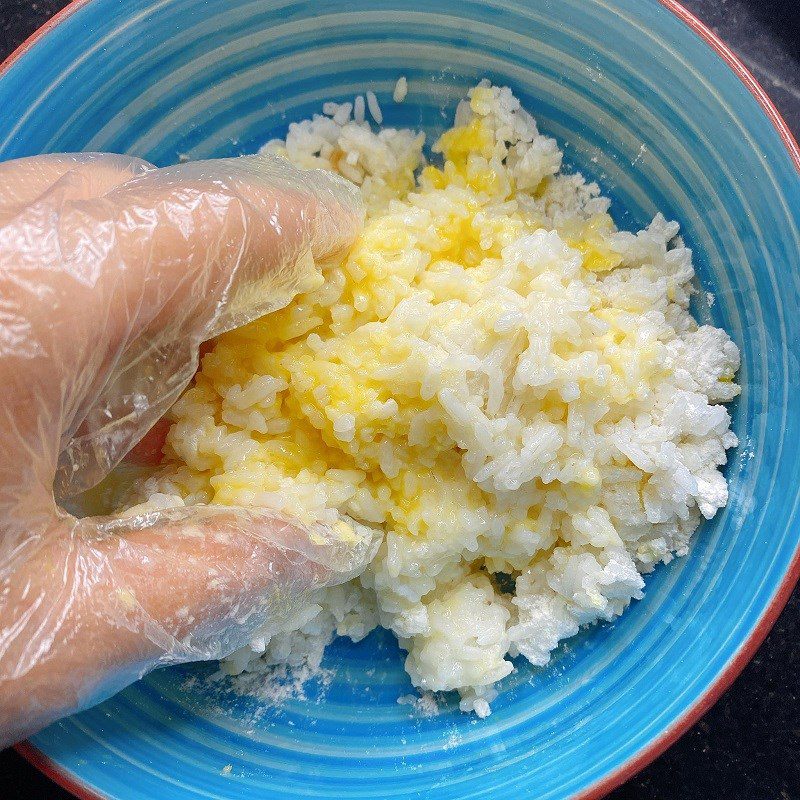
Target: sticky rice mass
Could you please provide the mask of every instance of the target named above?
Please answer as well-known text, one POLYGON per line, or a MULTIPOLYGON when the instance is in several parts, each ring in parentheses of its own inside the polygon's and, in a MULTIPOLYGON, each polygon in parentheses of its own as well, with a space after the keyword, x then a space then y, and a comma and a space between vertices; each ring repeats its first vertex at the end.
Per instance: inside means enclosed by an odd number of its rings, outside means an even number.
POLYGON ((373 562, 357 580, 318 592, 314 603, 282 630, 259 636, 225 663, 231 673, 318 658, 336 633, 358 641, 379 624, 393 631, 407 653, 406 670, 420 691, 460 691, 462 709, 485 716, 514 655, 545 666, 558 643, 591 622, 613 619, 644 592, 643 572, 686 552, 694 530, 727 502, 726 450, 738 444, 724 403, 735 398, 739 350, 723 330, 696 323, 689 310, 693 273, 691 253, 677 237, 678 225, 658 216, 638 234, 617 230, 597 185, 561 170, 562 154, 509 91, 483 81, 457 107, 454 123, 434 144, 427 164, 422 132, 372 127, 365 113, 380 121, 378 98, 324 106, 324 114, 290 125, 285 139, 265 146, 304 168, 333 169, 359 186, 367 209, 366 226, 349 255, 286 308, 217 339, 191 386, 173 408, 163 465, 137 488, 139 499, 160 505, 206 503, 266 506, 333 525, 344 515, 375 530, 382 542, 373 562))

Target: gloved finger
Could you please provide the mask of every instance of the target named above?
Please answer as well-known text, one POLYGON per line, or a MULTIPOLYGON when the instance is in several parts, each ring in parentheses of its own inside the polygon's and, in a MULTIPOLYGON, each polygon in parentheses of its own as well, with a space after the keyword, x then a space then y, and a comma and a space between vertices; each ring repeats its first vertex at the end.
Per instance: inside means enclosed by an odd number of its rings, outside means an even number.
POLYGON ((90 320, 106 310, 101 332, 89 340, 106 342, 114 357, 97 366, 100 353, 92 351, 92 374, 105 380, 101 393, 87 392, 88 401, 76 416, 83 425, 75 430, 59 462, 57 485, 64 496, 96 483, 176 400, 196 369, 198 344, 212 337, 286 305, 293 296, 323 281, 315 263, 338 257, 354 241, 363 221, 362 200, 353 186, 328 172, 301 171, 275 156, 255 156, 181 165, 154 172, 120 186, 105 197, 125 212, 115 231, 126 264, 147 264, 146 271, 129 270, 124 283, 117 282, 90 320), (107 378, 104 365, 114 364, 107 378))
MULTIPOLYGON (((35 156, 0 163, 0 327, 0 378, 8 390, 0 417, 4 430, 16 429, 16 436, 4 436, 0 442, 0 504, 5 493, 16 494, 18 485, 33 485, 47 494, 50 464, 40 461, 17 463, 20 455, 27 452, 31 435, 52 411, 49 392, 39 392, 34 369, 28 370, 25 365, 36 366, 32 354, 42 355, 36 338, 35 307, 29 304, 30 297, 40 291, 46 301, 47 287, 40 280, 42 276, 57 271, 58 267, 43 257, 50 226, 37 224, 37 217, 54 218, 65 202, 83 200, 103 195, 112 188, 155 169, 153 165, 136 157, 99 153, 72 153, 35 156), (31 392, 14 391, 14 382, 28 384, 31 392)), ((38 305, 44 311, 39 323, 46 328, 49 322, 46 302, 38 305)), ((53 305, 49 313, 58 315, 57 300, 50 295, 53 305)), ((50 384, 57 388, 58 375, 51 373, 50 384)), ((57 238, 50 235, 57 251, 60 245, 57 238)))
POLYGON ((284 159, 270 154, 190 162, 164 168, 127 182, 108 194, 108 199, 125 209, 141 209, 152 223, 148 209, 155 208, 162 235, 158 267, 168 272, 175 268, 175 259, 192 264, 201 253, 175 225, 188 211, 200 229, 214 223, 218 224, 231 206, 233 197, 244 205, 250 222, 259 220, 268 224, 258 228, 247 244, 269 263, 277 263, 276 254, 298 227, 307 230, 313 257, 318 261, 324 261, 349 247, 363 220, 360 197, 354 186, 326 170, 299 170, 284 159))
POLYGON ((367 529, 350 527, 344 533, 319 525, 307 528, 267 511, 198 506, 148 512, 125 519, 62 522, 49 529, 21 567, 9 575, 0 603, 6 623, 0 633, 0 736, 0 747, 30 734, 55 719, 104 699, 157 665, 223 657, 247 643, 255 630, 271 619, 277 626, 308 604, 313 590, 349 579, 373 556, 374 545, 367 529), (50 602, 31 605, 14 601, 17 596, 47 597, 50 602), (47 631, 47 647, 43 649, 42 632, 47 631))
MULTIPOLYGON (((355 188, 328 172, 299 170, 272 156, 255 156, 180 165, 147 173, 112 189, 102 198, 73 197, 68 187, 48 185, 49 197, 26 208, 26 214, 2 230, 4 286, 12 305, 26 307, 31 335, 58 343, 67 352, 85 347, 86 341, 115 351, 121 340, 133 340, 159 318, 163 325, 188 309, 201 314, 200 324, 214 322, 207 332, 212 335, 249 319, 285 299, 299 281, 314 277, 310 258, 320 262, 336 256, 352 243, 364 217, 355 188)), ((94 180, 101 166, 95 161, 66 173, 94 180)), ((29 170, 38 159, 22 159, 33 163, 12 168, 17 172, 29 170)))
POLYGON ((101 196, 116 186, 156 168, 152 164, 136 157, 102 153, 71 153, 67 154, 50 154, 19 159, 0 163, 0 224, 44 195, 58 182, 63 180, 63 187, 71 199, 83 199, 101 196))
MULTIPOLYGON (((39 454, 45 478, 62 448, 57 484, 63 497, 96 483, 159 418, 187 384, 195 368, 199 342, 286 304, 294 295, 321 280, 313 261, 335 257, 354 240, 364 216, 356 189, 328 172, 299 170, 271 155, 181 165, 147 173, 91 200, 72 200, 56 185, 0 230, 0 291, 11 314, 9 327, 18 331, 0 366, 0 379, 12 386, 13 417, 28 419, 32 429, 18 439, 27 451, 37 429, 58 426, 60 441, 47 442, 39 454)), ((49 493, 49 481, 38 479, 39 491, 49 493)))
MULTIPOLYGON (((320 281, 312 265, 338 257, 351 245, 363 221, 361 201, 354 187, 331 173, 317 170, 302 172, 278 157, 262 155, 188 163, 169 167, 128 182, 107 194, 103 202, 114 205, 115 233, 127 264, 141 265, 141 285, 130 279, 124 284, 115 282, 107 298, 117 310, 116 318, 131 318, 130 309, 136 307, 138 313, 126 333, 131 339, 147 328, 170 325, 190 308, 197 326, 202 324, 207 337, 241 325, 285 303, 310 280, 320 281)), ((114 342, 120 331, 102 330, 114 342)))

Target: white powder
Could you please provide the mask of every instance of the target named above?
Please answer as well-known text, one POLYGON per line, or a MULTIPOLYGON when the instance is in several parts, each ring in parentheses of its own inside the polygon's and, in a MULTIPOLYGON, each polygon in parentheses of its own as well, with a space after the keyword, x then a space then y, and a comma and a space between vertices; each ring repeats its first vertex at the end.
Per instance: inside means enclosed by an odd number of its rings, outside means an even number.
POLYGON ((440 710, 436 699, 433 693, 425 692, 421 696, 409 694, 398 697, 397 703, 401 705, 410 705, 418 715, 425 717, 430 717, 438 715, 440 710))
POLYGON ((308 660, 298 665, 279 664, 267 666, 262 670, 243 673, 231 678, 231 686, 237 694, 255 698, 270 707, 278 706, 288 701, 307 701, 306 685, 313 680, 318 683, 321 689, 316 699, 316 703, 322 701, 331 683, 334 674, 332 670, 322 668, 318 660, 308 660))
POLYGON ((444 750, 450 750, 455 748, 462 744, 463 739, 457 728, 453 728, 450 733, 443 747, 444 750))

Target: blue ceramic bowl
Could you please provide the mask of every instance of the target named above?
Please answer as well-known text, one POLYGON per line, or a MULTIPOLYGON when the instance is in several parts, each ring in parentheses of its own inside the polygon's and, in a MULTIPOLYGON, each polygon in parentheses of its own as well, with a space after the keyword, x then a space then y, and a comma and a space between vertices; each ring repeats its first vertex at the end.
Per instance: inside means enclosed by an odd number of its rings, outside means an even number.
POLYGON ((129 800, 186 800, 190 798, 400 798, 599 797, 666 747, 720 694, 760 643, 800 572, 798 513, 800 410, 797 399, 800 355, 800 156, 791 136, 754 80, 724 46, 677 5, 644 0, 209 0, 79 0, 6 63, 0 79, 0 159, 51 151, 104 150, 136 154, 159 164, 252 151, 295 119, 307 117, 326 99, 346 99, 367 86, 378 91, 389 124, 441 129, 466 87, 482 76, 510 85, 547 131, 565 144, 569 164, 593 176, 614 199, 621 224, 643 226, 658 208, 681 223, 704 289, 715 292, 716 303, 699 312, 730 331, 742 350, 741 396, 731 412, 742 443, 727 466, 732 495, 728 507, 698 532, 692 553, 648 578, 646 596, 613 625, 595 627, 567 643, 544 671, 520 663, 484 722, 449 710, 425 719, 395 700, 412 689, 402 671, 402 654, 389 636, 378 633, 359 645, 337 642, 325 660, 334 677, 277 708, 203 685, 208 666, 160 671, 106 703, 37 734, 24 751, 79 794, 129 800), (410 95, 400 107, 387 102, 399 75, 409 77, 410 95))

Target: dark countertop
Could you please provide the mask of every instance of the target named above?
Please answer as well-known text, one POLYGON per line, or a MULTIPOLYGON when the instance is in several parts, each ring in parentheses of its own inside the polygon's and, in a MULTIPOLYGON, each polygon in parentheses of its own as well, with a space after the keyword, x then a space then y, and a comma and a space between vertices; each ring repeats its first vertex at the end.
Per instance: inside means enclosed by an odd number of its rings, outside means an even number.
MULTIPOLYGON (((669 750, 627 784, 610 795, 608 800, 800 800, 800 590, 796 590, 770 635, 734 685, 705 716, 669 750)), ((796 137, 800 138, 800 4, 795 0, 683 0, 685 5, 720 35, 740 55, 775 102, 796 137)), ((65 4, 65 0, 0 0, 0 61, 65 4)), ((10 749, 0 753, 0 799, 5 800, 69 800, 73 797, 53 784, 10 749)))

